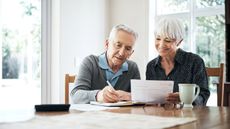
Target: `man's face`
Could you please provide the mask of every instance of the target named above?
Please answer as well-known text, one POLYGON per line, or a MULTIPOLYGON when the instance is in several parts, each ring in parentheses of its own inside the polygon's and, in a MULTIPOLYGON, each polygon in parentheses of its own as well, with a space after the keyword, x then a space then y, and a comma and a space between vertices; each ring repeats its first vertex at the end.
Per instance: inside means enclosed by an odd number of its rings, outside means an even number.
POLYGON ((110 41, 107 40, 106 42, 107 56, 109 65, 112 69, 113 66, 120 67, 126 60, 127 59, 131 56, 133 52, 133 48, 135 41, 135 37, 132 35, 124 31, 120 31, 122 30, 118 31, 114 39, 110 41))

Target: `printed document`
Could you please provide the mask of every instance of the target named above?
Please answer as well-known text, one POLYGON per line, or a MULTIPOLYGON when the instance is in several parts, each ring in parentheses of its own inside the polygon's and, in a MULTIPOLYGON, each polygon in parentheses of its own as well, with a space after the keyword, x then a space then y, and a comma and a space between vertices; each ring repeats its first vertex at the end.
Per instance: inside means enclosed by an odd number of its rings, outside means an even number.
POLYGON ((120 107, 110 107, 102 106, 87 104, 71 104, 70 110, 71 109, 82 111, 98 111, 110 109, 117 109, 120 107))
MULTIPOLYGON (((130 114, 122 113, 115 113, 103 111, 91 111, 93 112, 72 113, 68 113, 56 115, 37 115, 32 119, 28 121, 23 122, 19 122, 7 123, 0 124, 0 128, 3 129, 19 129, 34 128, 39 129, 37 128, 48 129, 102 129, 163 129, 172 127, 179 128, 181 127, 175 127, 181 125, 195 121, 196 121, 196 117, 163 117, 151 115, 130 114)), ((196 126, 192 126, 188 126, 186 127, 196 128, 196 126)), ((198 124, 194 122, 195 125, 198 124)))
POLYGON ((165 101, 165 97, 166 97, 168 93, 172 93, 173 91, 173 89, 174 81, 162 80, 141 80, 131 79, 131 93, 132 101, 135 102, 153 103, 164 103, 165 101))

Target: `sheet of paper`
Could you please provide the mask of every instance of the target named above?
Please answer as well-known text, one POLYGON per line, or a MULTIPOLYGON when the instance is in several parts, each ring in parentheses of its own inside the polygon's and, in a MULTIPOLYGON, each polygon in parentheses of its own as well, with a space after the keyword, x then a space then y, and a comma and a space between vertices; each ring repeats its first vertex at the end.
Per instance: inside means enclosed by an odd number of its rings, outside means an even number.
POLYGON ((23 129, 28 128, 35 129, 33 128, 52 129, 76 129, 74 128, 81 129, 161 129, 166 128, 173 127, 195 121, 196 119, 197 118, 187 117, 180 117, 182 118, 174 117, 163 117, 147 115, 127 114, 114 113, 102 111, 93 111, 91 112, 85 112, 77 114, 76 113, 72 113, 63 115, 47 116, 37 116, 33 119, 26 122, 16 123, 3 124, 1 125, 0 123, 0 128, 3 129, 23 129))
POLYGON ((169 81, 163 80, 165 81, 153 80, 138 80, 132 79, 131 82, 131 91, 132 101, 137 102, 154 103, 163 103, 165 102, 165 98, 168 93, 172 93, 173 91, 173 86, 174 82, 173 81, 169 81))
MULTIPOLYGON (((35 113, 34 105, 24 105, 14 106, 10 105, 13 107, 8 107, 8 105, 5 106, 7 107, 1 106, 0 107, 0 124, 6 122, 6 123, 9 122, 19 122, 28 120, 33 118, 35 113)), ((0 129, 2 129, 1 127, 0 129)))
POLYGON ((82 111, 98 111, 110 109, 116 109, 120 107, 105 107, 96 105, 86 104, 71 104, 70 109, 72 109, 82 111))

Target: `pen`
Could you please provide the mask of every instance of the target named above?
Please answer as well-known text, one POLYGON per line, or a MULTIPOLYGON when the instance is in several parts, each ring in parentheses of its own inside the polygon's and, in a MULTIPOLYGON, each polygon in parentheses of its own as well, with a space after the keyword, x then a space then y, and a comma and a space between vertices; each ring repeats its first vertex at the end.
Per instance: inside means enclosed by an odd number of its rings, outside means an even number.
POLYGON ((112 90, 114 90, 114 89, 111 83, 107 80, 107 82, 106 80, 107 84, 111 87, 109 90, 112 94, 112 90))
POLYGON ((106 81, 108 85, 113 87, 109 81, 108 80, 106 81))
MULTIPOLYGON (((114 94, 115 95, 113 91, 111 90, 115 90, 114 89, 110 82, 108 80, 106 81, 107 83, 111 88, 108 89, 110 93, 114 94)), ((116 92, 116 97, 118 95, 116 92)), ((119 101, 119 97, 118 100, 116 101, 119 101)))

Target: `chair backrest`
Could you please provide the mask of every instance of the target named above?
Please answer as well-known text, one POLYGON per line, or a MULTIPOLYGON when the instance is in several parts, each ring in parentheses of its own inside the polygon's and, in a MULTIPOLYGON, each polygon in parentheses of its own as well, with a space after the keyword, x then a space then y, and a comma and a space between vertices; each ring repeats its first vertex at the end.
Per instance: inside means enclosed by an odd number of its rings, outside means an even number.
POLYGON ((221 62, 220 67, 210 68, 206 68, 206 70, 208 77, 214 76, 212 77, 218 77, 219 79, 219 84, 217 84, 218 88, 217 86, 217 105, 219 106, 223 106, 224 98, 224 64, 222 63, 221 62))
POLYGON ((74 83, 75 81, 76 75, 73 75, 65 74, 65 104, 69 104, 69 85, 70 83, 74 83))

